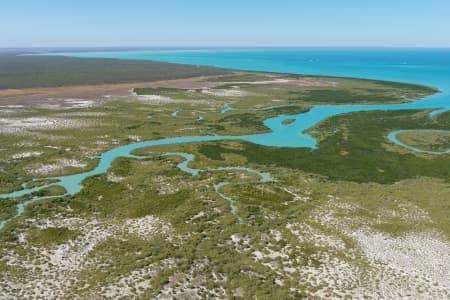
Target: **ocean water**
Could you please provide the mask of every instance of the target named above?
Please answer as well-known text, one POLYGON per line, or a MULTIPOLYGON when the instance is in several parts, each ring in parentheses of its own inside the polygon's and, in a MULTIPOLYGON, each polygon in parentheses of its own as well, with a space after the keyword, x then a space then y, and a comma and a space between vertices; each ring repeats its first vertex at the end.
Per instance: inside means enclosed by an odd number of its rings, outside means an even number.
MULTIPOLYGON (((196 142, 227 140, 241 140, 267 146, 318 148, 317 141, 304 131, 326 118, 339 114, 360 111, 420 109, 432 109, 431 117, 450 109, 450 49, 367 49, 363 50, 347 49, 251 49, 249 50, 218 50, 174 51, 158 52, 154 51, 136 52, 89 52, 56 54, 76 57, 115 58, 122 59, 153 60, 215 66, 240 69, 305 74, 313 74, 356 77, 399 81, 424 84, 439 88, 443 92, 423 99, 401 104, 351 105, 315 105, 307 112, 295 115, 282 115, 264 120, 264 124, 271 129, 270 133, 235 136, 201 136, 173 137, 139 142, 117 147, 100 154, 98 165, 90 171, 53 178, 59 182, 35 188, 0 194, 0 198, 16 198, 53 185, 63 186, 69 194, 73 195, 81 191, 83 179, 106 172, 115 158, 120 157, 138 158, 130 153, 134 150, 150 146, 196 142), (295 121, 287 125, 282 124, 285 119, 294 119, 295 121)), ((187 164, 194 158, 188 154, 182 154, 187 162, 178 165, 183 170, 195 175, 198 170, 190 169, 187 164)), ((17 206, 17 215, 21 215, 27 204, 44 198, 42 197, 36 197, 17 206)), ((399 128, 387 137, 393 142, 403 146, 394 136, 404 128, 399 128)), ((227 104, 220 113, 226 113, 233 108, 227 104)), ((5 222, 0 222, 0 229, 4 226, 5 222)))
POLYGON ((251 70, 306 74, 342 76, 389 80, 418 83, 437 86, 444 90, 450 90, 450 49, 347 49, 343 48, 331 49, 311 49, 239 49, 217 50, 194 50, 154 51, 100 52, 61 53, 56 55, 92 58, 112 58, 142 60, 152 60, 199 65, 206 65, 247 70, 251 70))
MULTIPOLYGON (((427 102, 417 101, 406 107, 419 109, 428 108, 435 109, 434 114, 450 109, 450 49, 354 49, 340 48, 314 49, 310 48, 296 49, 286 49, 244 49, 149 51, 93 52, 62 53, 54 54, 84 58, 110 58, 140 60, 152 60, 199 65, 206 65, 237 69, 304 74, 342 76, 396 81, 423 84, 438 88, 442 93, 426 98, 427 102)), ((328 111, 336 109, 336 113, 348 112, 347 108, 335 106, 317 110, 329 116, 328 111)), ((406 106, 391 106, 387 105, 376 109, 401 109, 406 106)), ((365 110, 365 107, 352 106, 350 111, 365 110)))
MULTIPOLYGON (((442 92, 426 99, 405 104, 393 105, 346 105, 316 106, 308 112, 296 118, 296 122, 284 127, 279 125, 279 121, 285 116, 266 120, 265 124, 277 134, 268 136, 248 136, 247 140, 257 143, 278 146, 308 147, 316 148, 315 139, 300 133, 323 119, 337 114, 356 111, 410 109, 433 109, 432 116, 450 109, 450 49, 359 49, 337 48, 317 49, 305 48, 303 49, 238 49, 150 51, 94 52, 64 53, 58 55, 64 55, 78 57, 131 59, 136 60, 152 60, 199 65, 208 65, 227 68, 250 70, 306 74, 342 76, 386 80, 423 84, 438 88, 442 92), (282 142, 289 136, 295 138, 288 144, 282 142)), ((232 109, 227 103, 223 108, 222 113, 232 109)), ((402 145, 390 135, 390 141, 402 145)))

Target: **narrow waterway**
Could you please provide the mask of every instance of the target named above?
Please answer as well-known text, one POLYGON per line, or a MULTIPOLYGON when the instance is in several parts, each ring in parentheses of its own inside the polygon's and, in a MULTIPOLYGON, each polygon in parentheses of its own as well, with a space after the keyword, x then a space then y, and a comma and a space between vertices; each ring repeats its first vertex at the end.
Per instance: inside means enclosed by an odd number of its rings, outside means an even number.
MULTIPOLYGON (((227 140, 240 140, 266 146, 317 148, 317 141, 305 131, 324 119, 340 114, 365 111, 418 110, 431 109, 430 118, 450 109, 450 50, 366 50, 285 50, 205 51, 139 52, 118 52, 72 53, 63 55, 82 57, 99 57, 129 59, 146 59, 185 63, 213 65, 231 68, 250 69, 263 71, 338 75, 412 82, 434 86, 440 88, 442 92, 420 100, 396 104, 354 105, 314 105, 309 111, 295 115, 283 115, 266 119, 263 123, 272 131, 268 133, 233 136, 226 135, 173 137, 139 142, 121 146, 106 151, 100 155, 98 165, 92 170, 76 174, 49 178, 58 182, 10 193, 0 194, 0 198, 15 198, 27 195, 51 186, 63 186, 69 195, 77 194, 82 188, 81 182, 88 177, 105 173, 115 158, 122 157, 137 157, 130 153, 137 149, 160 145, 227 140), (282 122, 287 119, 295 120, 287 125, 282 122)), ((45 198, 36 197, 17 205, 17 216, 22 213, 27 204, 45 198)), ((397 130, 387 136, 393 142, 414 151, 419 150, 400 143, 396 138, 397 130)), ((200 172, 200 170, 188 169, 187 162, 179 167, 189 172, 200 172)), ((233 109, 228 102, 223 108, 221 114, 233 109)), ((194 159, 188 154, 182 154, 188 160, 194 159)), ((0 222, 0 229, 4 226, 5 222, 0 222)), ((220 186, 215 188, 219 192, 220 186)), ((172 114, 176 117, 177 111, 172 114)))

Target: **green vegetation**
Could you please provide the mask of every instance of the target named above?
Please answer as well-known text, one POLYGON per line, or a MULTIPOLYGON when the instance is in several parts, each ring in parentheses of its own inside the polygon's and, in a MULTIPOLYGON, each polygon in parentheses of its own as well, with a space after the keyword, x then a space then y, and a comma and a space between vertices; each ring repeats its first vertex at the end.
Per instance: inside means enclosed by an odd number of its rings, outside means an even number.
POLYGON ((29 197, 22 197, 13 200, 11 199, 0 199, 0 219, 3 220, 9 219, 11 217, 16 213, 16 205, 21 202, 25 201, 29 199, 29 197))
POLYGON ((135 88, 134 91, 137 95, 172 95, 172 93, 183 92, 187 91, 185 89, 171 88, 158 87, 156 88, 135 88))
POLYGON ((440 152, 444 152, 450 150, 450 131, 443 132, 438 131, 426 130, 419 130, 417 131, 412 131, 402 132, 397 135, 397 139, 407 145, 420 149, 427 151, 440 152))
POLYGON ((288 125, 296 121, 294 120, 296 119, 286 119, 282 121, 283 126, 284 125, 288 125))
MULTIPOLYGON (((422 85, 417 84, 405 83, 389 81, 377 80, 365 80, 367 81, 387 87, 406 90, 414 91, 420 94, 421 93, 426 94, 439 92, 439 90, 438 89, 422 85)), ((358 79, 362 81, 364 80, 362 79, 358 79)))
POLYGON ((231 123, 232 125, 244 128, 250 128, 255 129, 256 132, 263 131, 268 131, 268 128, 263 125, 262 121, 264 120, 264 116, 257 116, 256 118, 255 114, 249 113, 241 113, 237 114, 233 114, 225 117, 219 120, 220 124, 227 123, 231 123))
POLYGON ((338 90, 328 89, 330 90, 311 90, 304 94, 299 94, 295 93, 288 99, 293 100, 300 100, 313 102, 330 103, 363 103, 367 102, 376 103, 390 102, 394 99, 398 101, 398 100, 402 100, 399 95, 397 99, 394 98, 397 97, 390 94, 378 93, 371 93, 367 90, 358 91, 338 90))
POLYGON ((69 240, 75 239, 81 232, 75 230, 71 230, 67 228, 61 227, 49 227, 44 229, 31 229, 29 232, 29 239, 31 243, 40 246, 44 246, 48 247, 57 244, 61 244, 69 240))
MULTIPOLYGON (((352 86, 358 89, 377 86, 380 87, 390 88, 399 90, 410 91, 417 92, 415 93, 426 95, 426 94, 435 93, 439 92, 439 90, 432 87, 419 84, 399 82, 381 80, 367 79, 346 77, 345 80, 350 80, 355 84, 352 86)), ((316 78, 336 80, 338 82, 344 78, 340 77, 331 76, 315 75, 305 75, 289 74, 285 74, 291 78, 316 78)))
POLYGON ((444 129, 450 127, 450 113, 442 114, 437 122, 429 118, 425 112, 403 111, 375 112, 361 112, 335 116, 312 128, 320 140, 318 149, 312 151, 308 149, 266 147, 249 143, 245 144, 244 150, 235 150, 223 149, 220 145, 209 144, 200 146, 200 152, 211 159, 217 159, 221 153, 227 153, 231 152, 246 157, 249 162, 266 165, 273 165, 295 169, 322 175, 332 180, 345 180, 359 182, 393 183, 399 180, 423 176, 440 178, 448 180, 450 176, 450 168, 441 168, 448 163, 448 156, 426 158, 417 156, 413 153, 401 153, 394 151, 386 151, 385 145, 389 143, 386 137, 389 132, 398 128, 425 128, 444 129))
POLYGON ((26 184, 25 187, 27 188, 31 188, 48 184, 57 182, 56 178, 55 180, 50 179, 46 179, 44 180, 40 180, 32 181, 26 184))
MULTIPOLYGON (((352 104, 367 103, 382 103, 405 102, 409 97, 416 98, 422 95, 437 92, 433 88, 413 86, 380 82, 377 85, 365 83, 366 87, 355 87, 349 88, 348 84, 349 82, 338 84, 337 88, 329 89, 325 88, 302 91, 291 91, 289 94, 288 99, 292 101, 304 101, 310 103, 337 104, 344 104, 348 103, 352 104)), ((351 84, 358 84, 355 82, 351 84)))
POLYGON ((52 186, 38 191, 38 192, 33 193, 33 196, 45 197, 48 196, 56 196, 63 195, 67 192, 66 191, 63 187, 56 185, 57 186, 52 186))
MULTIPOLYGON (((379 284, 392 287, 400 281, 411 291, 420 278, 403 271, 399 273, 362 252, 359 237, 371 238, 381 236, 384 241, 399 241, 409 233, 438 232, 428 237, 446 242, 450 237, 450 172, 448 155, 439 156, 413 153, 391 143, 386 137, 390 131, 400 129, 450 129, 450 112, 429 119, 426 111, 372 111, 339 115, 323 121, 308 131, 320 141, 318 149, 264 147, 239 141, 228 141, 166 145, 138 149, 132 154, 149 156, 143 159, 117 158, 106 173, 84 179, 82 191, 74 196, 62 196, 35 202, 27 206, 23 215, 7 223, 0 234, 0 271, 1 291, 26 299, 34 290, 47 291, 58 298, 127 298, 147 299, 165 295, 182 298, 281 299, 351 298, 355 288, 369 291, 360 297, 377 295, 379 284), (188 167, 205 170, 195 177, 176 168, 183 159, 178 156, 160 156, 168 152, 187 152, 196 158, 188 167), (269 173, 277 180, 261 184, 256 174, 243 170, 213 170, 233 166, 248 167, 269 173), (225 183, 219 191, 233 200, 237 208, 236 215, 231 212, 229 202, 214 191, 214 184, 225 183)), ((22 183, 34 178, 74 173, 92 168, 98 161, 98 155, 105 150, 139 140, 177 136, 225 134, 234 135, 268 131, 261 122, 266 118, 282 114, 288 115, 307 111, 312 103, 370 102, 380 101, 387 102, 404 101, 401 95, 421 96, 433 92, 427 88, 402 84, 329 77, 313 77, 321 83, 332 81, 338 84, 324 87, 281 84, 263 85, 238 85, 242 94, 231 97, 206 94, 201 90, 162 88, 135 89, 138 94, 163 96, 184 101, 163 103, 134 99, 106 102, 94 107, 59 110, 32 109, 16 113, 13 118, 62 118, 77 122, 78 126, 47 129, 30 127, 17 134, 1 133, 0 190, 4 192, 20 188, 22 183), (231 103, 236 110, 219 113, 225 103, 231 103), (39 156, 15 156, 40 151, 39 156), (264 110, 256 109, 275 105, 280 107, 264 110), (198 110, 205 119, 198 122, 198 110), (336 99, 332 99, 331 91, 336 91, 336 99), (176 118, 170 114, 179 111, 176 118)), ((15 204, 30 198, 24 197, 19 199, 0 199, 0 219, 5 220, 15 212, 15 204)), ((62 195, 65 191, 57 186, 41 191, 39 195, 62 195)), ((431 280, 418 282, 420 287, 435 288, 431 280)), ((48 183, 47 179, 28 183, 28 187, 48 183)), ((419 141, 425 137, 413 134, 409 138, 419 141)), ((233 77, 213 80, 235 82, 233 77)), ((239 80, 251 81, 252 77, 247 75, 239 80)), ((296 78, 279 74, 280 78, 296 78)))
POLYGON ((81 85, 115 83, 152 81, 181 78, 186 78, 196 76, 225 74, 229 72, 220 68, 204 67, 148 61, 140 61, 109 59, 95 59, 60 57, 61 56, 19 56, 11 54, 2 54, 0 57, 0 89, 65 86, 70 85, 81 85))

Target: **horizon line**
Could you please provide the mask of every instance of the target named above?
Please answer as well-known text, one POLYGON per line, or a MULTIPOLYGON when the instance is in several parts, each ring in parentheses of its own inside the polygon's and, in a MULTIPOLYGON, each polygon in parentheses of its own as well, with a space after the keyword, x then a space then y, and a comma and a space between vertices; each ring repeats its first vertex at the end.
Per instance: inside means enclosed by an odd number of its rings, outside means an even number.
POLYGON ((202 45, 196 46, 183 45, 171 46, 128 46, 123 46, 16 46, 0 47, 0 49, 7 50, 32 49, 104 49, 230 49, 252 49, 256 48, 265 49, 269 48, 278 49, 320 49, 335 48, 372 49, 376 48, 387 49, 450 49, 450 45, 446 46, 437 46, 433 45, 427 46, 400 46, 378 45, 360 46, 362 45, 338 45, 322 46, 318 45, 304 46, 289 45, 271 46, 267 45, 249 46, 244 45, 222 46, 206 46, 202 45))

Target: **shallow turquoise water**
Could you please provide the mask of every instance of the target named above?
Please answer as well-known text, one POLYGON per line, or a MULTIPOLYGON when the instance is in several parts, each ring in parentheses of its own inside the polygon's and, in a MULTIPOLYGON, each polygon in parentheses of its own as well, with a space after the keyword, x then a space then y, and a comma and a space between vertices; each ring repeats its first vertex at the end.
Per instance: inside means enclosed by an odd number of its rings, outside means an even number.
MULTIPOLYGON (((81 190, 81 182, 87 177, 105 173, 115 158, 120 157, 140 158, 131 154, 133 150, 145 147, 170 144, 226 140, 241 140, 267 146, 290 147, 307 147, 313 149, 317 147, 316 139, 303 132, 319 122, 334 115, 358 111, 419 109, 433 109, 433 115, 450 109, 450 50, 363 50, 341 49, 298 49, 260 50, 233 50, 221 51, 217 50, 152 52, 123 52, 67 53, 63 55, 82 57, 159 60, 171 62, 210 65, 231 68, 266 71, 311 74, 320 74, 369 78, 420 83, 437 87, 443 92, 421 100, 398 104, 362 105, 320 105, 312 107, 308 112, 295 115, 282 115, 264 120, 264 124, 271 129, 271 133, 237 136, 205 136, 175 137, 139 142, 117 147, 102 153, 97 166, 92 170, 78 174, 56 177, 57 183, 31 189, 26 189, 0 195, 0 198, 14 198, 29 194, 45 187, 53 185, 62 185, 71 196, 81 190), (286 119, 296 119, 286 126, 281 123, 286 119)), ((187 154, 186 161, 178 166, 191 174, 199 171, 188 167, 189 160, 194 159, 187 154)), ((227 103, 221 111, 225 113, 233 108, 227 103)), ((18 214, 22 213, 26 204, 20 204, 18 208, 18 214)), ((398 143, 394 137, 391 132, 390 139, 398 143)), ((29 201, 35 201, 43 198, 34 198, 29 201)), ((5 224, 0 221, 0 228, 5 224)))
POLYGON ((421 83, 442 87, 449 87, 450 65, 450 49, 347 49, 343 48, 335 49, 311 49, 248 49, 169 51, 140 51, 118 52, 99 52, 65 53, 63 55, 78 57, 95 58, 113 58, 143 60, 152 60, 201 65, 209 65, 228 68, 306 74, 345 76, 421 83))
POLYGON ((185 160, 181 162, 177 165, 178 168, 183 171, 192 175, 192 176, 196 176, 203 170, 198 169, 194 169, 189 167, 189 163, 193 161, 195 157, 191 154, 179 152, 171 152, 163 154, 163 156, 180 156, 184 158, 185 160))
MULTIPOLYGON (((450 109, 450 49, 340 49, 256 49, 200 50, 105 52, 64 53, 59 55, 90 58, 112 58, 142 60, 153 60, 202 65, 209 65, 228 68, 277 72, 342 76, 389 80, 424 84, 439 88, 443 92, 422 100, 401 104, 367 105, 322 105, 313 107, 310 111, 294 117, 296 121, 282 129, 278 122, 286 116, 265 120, 265 124, 274 131, 273 134, 241 137, 255 143, 272 146, 305 147, 316 148, 316 141, 307 134, 299 133, 328 117, 338 114, 359 111, 382 110, 433 109, 430 117, 450 109)), ((233 109, 230 103, 226 103, 221 112, 225 113, 233 109)))

